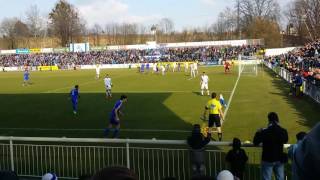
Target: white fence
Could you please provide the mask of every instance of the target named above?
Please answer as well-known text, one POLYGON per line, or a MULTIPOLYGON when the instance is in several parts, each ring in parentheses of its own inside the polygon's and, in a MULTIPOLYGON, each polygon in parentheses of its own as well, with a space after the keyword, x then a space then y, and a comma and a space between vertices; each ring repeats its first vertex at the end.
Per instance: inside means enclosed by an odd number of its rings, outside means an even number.
MULTIPOLYGON (((0 137, 0 170, 14 170, 20 176, 25 176, 38 177, 48 172, 55 172, 60 178, 73 179, 83 174, 93 174, 98 170, 105 167, 114 166, 124 166, 134 170, 141 180, 160 180, 166 177, 175 177, 182 180, 189 179, 191 174, 189 151, 185 141, 181 140, 145 140, 123 139, 94 139, 72 138, 58 138, 0 137)), ((206 154, 206 175, 215 176, 220 171, 226 168, 225 157, 227 147, 231 144, 228 142, 211 142, 208 146, 206 154)), ((249 159, 249 164, 245 175, 247 180, 255 179, 259 179, 260 148, 254 150, 251 146, 248 153, 249 159)))
MULTIPOLYGON (((307 80, 303 79, 303 93, 307 95, 313 99, 316 102, 320 104, 320 87, 307 80)), ((267 62, 263 63, 270 69, 272 70, 286 81, 289 83, 292 83, 293 76, 291 72, 282 67, 276 67, 271 64, 272 63, 267 62)))

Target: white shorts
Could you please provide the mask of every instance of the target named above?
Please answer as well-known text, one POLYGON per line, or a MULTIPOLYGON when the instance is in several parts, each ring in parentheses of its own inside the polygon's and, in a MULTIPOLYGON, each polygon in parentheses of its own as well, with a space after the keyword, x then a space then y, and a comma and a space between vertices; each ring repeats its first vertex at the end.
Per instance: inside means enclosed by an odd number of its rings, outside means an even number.
POLYGON ((201 85, 201 89, 205 89, 208 90, 208 83, 202 83, 201 85))
POLYGON ((106 86, 106 90, 111 90, 112 87, 108 85, 106 86))

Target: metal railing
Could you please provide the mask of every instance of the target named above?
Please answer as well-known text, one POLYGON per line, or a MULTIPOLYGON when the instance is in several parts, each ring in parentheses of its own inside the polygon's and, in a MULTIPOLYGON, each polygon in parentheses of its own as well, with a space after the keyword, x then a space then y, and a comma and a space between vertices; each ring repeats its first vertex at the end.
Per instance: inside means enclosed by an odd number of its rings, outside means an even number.
MULTIPOLYGON (((303 93, 307 95, 312 98, 315 102, 320 103, 320 87, 312 83, 312 81, 309 81, 305 79, 303 79, 303 93)), ((292 78, 293 80, 292 73, 290 72, 286 69, 282 67, 276 67, 271 64, 272 63, 266 62, 265 61, 265 66, 272 70, 281 77, 289 83, 292 83, 292 78)))
MULTIPOLYGON (((138 175, 140 180, 159 180, 165 177, 175 177, 182 180, 191 178, 191 172, 189 150, 184 140, 149 140, 127 139, 115 139, 59 138, 27 137, 0 137, 0 170, 11 170, 16 172, 20 176, 39 177, 47 172, 53 172, 57 174, 59 178, 74 179, 84 174, 94 174, 96 171, 105 167, 116 166, 124 166, 130 168, 138 175)), ((219 171, 227 168, 225 161, 226 152, 230 149, 230 142, 212 142, 207 146, 206 157, 206 174, 210 176, 216 176, 219 171)), ((253 147, 247 143, 247 152, 249 159, 244 179, 251 180, 259 179, 260 175, 260 163, 261 149, 253 147)))

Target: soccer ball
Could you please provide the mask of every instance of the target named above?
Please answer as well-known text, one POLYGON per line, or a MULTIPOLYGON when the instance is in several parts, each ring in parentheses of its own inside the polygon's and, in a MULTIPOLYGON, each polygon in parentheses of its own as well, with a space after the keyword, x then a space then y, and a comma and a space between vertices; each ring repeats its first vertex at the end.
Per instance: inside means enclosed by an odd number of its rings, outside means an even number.
POLYGON ((155 141, 156 139, 157 138, 153 138, 151 139, 155 141))
POLYGON ((46 174, 42 176, 42 180, 58 180, 58 178, 55 173, 46 173, 46 174))

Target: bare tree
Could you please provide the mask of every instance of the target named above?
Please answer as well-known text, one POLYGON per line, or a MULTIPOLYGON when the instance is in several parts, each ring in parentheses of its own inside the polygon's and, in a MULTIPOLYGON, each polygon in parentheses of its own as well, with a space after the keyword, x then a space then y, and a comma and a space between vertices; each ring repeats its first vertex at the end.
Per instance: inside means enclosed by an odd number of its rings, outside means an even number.
POLYGON ((302 36, 308 35, 310 39, 314 39, 319 37, 320 31, 320 1, 318 0, 295 0, 289 9, 288 13, 290 22, 294 25, 297 30, 299 35, 302 36))
POLYGON ((174 32, 174 24, 172 20, 168 18, 163 18, 159 21, 158 26, 158 30, 165 34, 169 34, 173 32, 174 32))
POLYGON ((246 25, 247 25, 252 22, 255 18, 261 18, 271 20, 278 21, 280 16, 280 7, 277 1, 275 0, 239 0, 237 6, 239 13, 240 18, 241 16, 241 21, 246 25))
POLYGON ((22 38, 26 38, 30 37, 31 34, 29 30, 27 25, 20 20, 16 21, 16 22, 14 26, 14 33, 15 37, 22 38))
POLYGON ((70 4, 65 0, 59 0, 58 2, 52 10, 49 15, 49 19, 51 20, 51 26, 55 34, 60 37, 62 47, 69 43, 74 41, 75 36, 80 35, 85 28, 84 29, 85 24, 81 22, 78 11, 77 10, 74 6, 70 4))
POLYGON ((1 33, 2 34, 4 39, 8 40, 10 45, 9 44, 9 48, 15 49, 15 25, 18 20, 17 18, 5 18, 1 23, 0 29, 1 33))
POLYGON ((224 11, 219 13, 217 21, 213 26, 212 28, 214 32, 215 32, 219 39, 232 39, 232 36, 237 29, 237 18, 236 14, 231 8, 227 7, 224 11))
POLYGON ((91 34, 93 34, 94 38, 94 45, 100 45, 100 35, 101 35, 103 31, 102 27, 98 24, 94 24, 93 28, 91 30, 91 34))
POLYGON ((44 32, 46 27, 46 23, 43 17, 40 16, 40 9, 36 6, 38 5, 31 5, 29 9, 26 12, 26 24, 27 24, 31 34, 32 34, 33 37, 40 37, 44 32))

